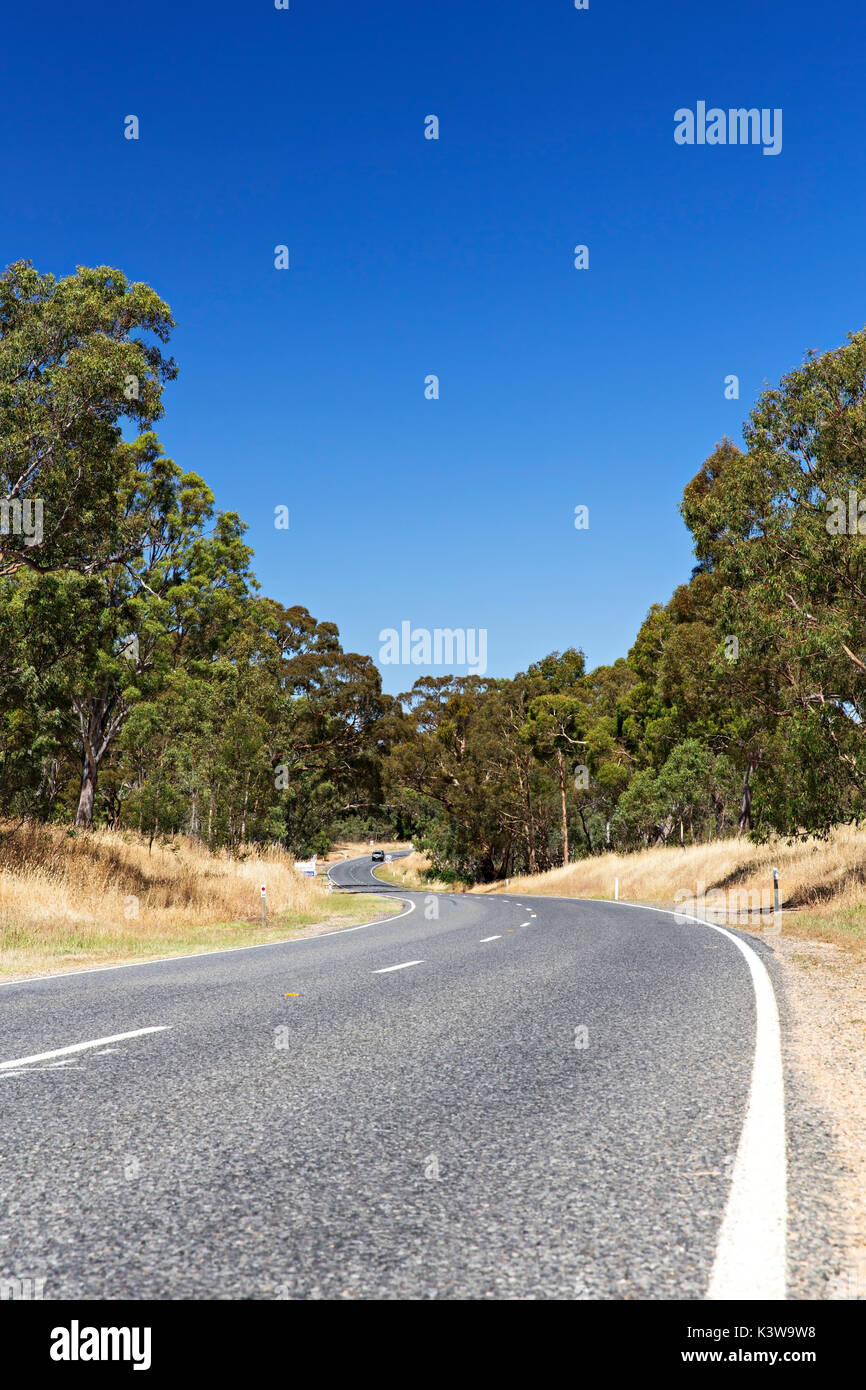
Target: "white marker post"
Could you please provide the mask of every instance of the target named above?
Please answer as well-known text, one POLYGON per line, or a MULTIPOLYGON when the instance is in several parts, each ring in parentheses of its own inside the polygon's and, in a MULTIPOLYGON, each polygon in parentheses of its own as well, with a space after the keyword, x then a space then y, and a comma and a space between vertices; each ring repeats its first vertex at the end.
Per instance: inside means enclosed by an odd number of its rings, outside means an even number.
POLYGON ((614 882, 614 900, 617 901, 619 900, 619 880, 617 875, 614 882))
POLYGON ((266 884, 261 884, 261 906, 262 924, 264 927, 267 923, 267 911, 266 884))
POLYGON ((776 936, 781 935, 781 911, 779 881, 779 872, 777 867, 773 867, 774 917, 771 935, 776 936))

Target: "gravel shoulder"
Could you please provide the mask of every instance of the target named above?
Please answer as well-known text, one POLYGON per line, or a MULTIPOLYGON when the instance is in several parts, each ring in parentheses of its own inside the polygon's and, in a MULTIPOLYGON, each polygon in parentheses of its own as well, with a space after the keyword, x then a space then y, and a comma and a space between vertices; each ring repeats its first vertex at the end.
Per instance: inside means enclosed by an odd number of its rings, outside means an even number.
POLYGON ((861 956, 827 942, 782 937, 772 940, 772 951, 783 1026, 789 1131, 790 1273, 792 1298, 866 1299, 866 970, 861 956))

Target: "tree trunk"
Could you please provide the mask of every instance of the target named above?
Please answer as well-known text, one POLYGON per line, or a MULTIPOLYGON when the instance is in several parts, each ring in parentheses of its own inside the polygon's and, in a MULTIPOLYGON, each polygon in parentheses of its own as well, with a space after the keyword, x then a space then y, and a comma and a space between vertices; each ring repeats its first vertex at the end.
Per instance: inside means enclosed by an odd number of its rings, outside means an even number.
POLYGON ((561 801, 562 832, 563 838, 563 866, 567 865, 569 861, 569 853, 566 798, 565 787, 564 762, 562 751, 558 749, 557 753, 561 801))
POLYGON ((98 764, 92 753, 92 750, 85 746, 78 806, 75 821, 76 826, 80 828, 90 828, 92 824, 95 796, 98 773, 98 764))
POLYGON ((593 854, 593 844, 586 823, 583 808, 579 806, 578 811, 590 854, 593 854))
POLYGON ((752 791, 750 783, 750 779, 757 766, 757 762, 749 762, 744 780, 740 812, 737 831, 741 834, 752 829, 752 791))
POLYGON ((528 861, 528 869, 530 874, 536 873, 537 868, 534 841, 534 819, 532 814, 531 793, 527 782, 525 789, 522 775, 518 772, 518 781, 521 792, 524 796, 526 807, 526 820, 524 824, 524 833, 526 842, 528 861))
POLYGON ((76 827, 90 828, 92 823, 99 767, 104 756, 123 723, 126 713, 122 706, 114 713, 117 701, 114 697, 93 696, 73 703, 78 716, 83 752, 82 774, 78 807, 76 815, 76 827))

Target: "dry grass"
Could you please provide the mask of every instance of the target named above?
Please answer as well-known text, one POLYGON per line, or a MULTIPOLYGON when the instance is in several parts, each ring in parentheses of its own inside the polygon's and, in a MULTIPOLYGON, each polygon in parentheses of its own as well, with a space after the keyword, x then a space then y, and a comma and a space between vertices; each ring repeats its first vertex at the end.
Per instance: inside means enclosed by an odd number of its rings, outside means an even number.
MULTIPOLYGON (((690 847, 660 847, 630 854, 603 854, 543 874, 510 879, 508 892, 613 899, 615 877, 619 879, 619 897, 624 900, 670 906, 683 902, 683 893, 708 895, 714 890, 723 895, 727 910, 713 911, 714 920, 745 921, 744 915, 736 911, 736 903, 745 904, 745 894, 755 904, 761 894, 765 903, 772 905, 772 867, 779 868, 784 935, 829 941, 859 949, 866 949, 866 830, 846 826, 837 828, 827 840, 811 839, 790 844, 779 840, 760 847, 738 838, 690 847)), ((475 888, 474 892, 503 892, 504 883, 475 888)))
POLYGON ((390 864, 377 866, 376 875, 389 882, 412 891, 438 891, 443 892, 454 891, 454 885, 425 877, 425 873, 430 867, 430 860, 424 853, 414 851, 390 864))
POLYGON ((0 975, 18 974, 152 955, 161 955, 283 938, 290 931, 324 922, 337 923, 380 916, 382 904, 368 898, 347 900, 329 894, 323 881, 307 879, 293 870, 293 857, 276 847, 242 857, 210 853, 196 842, 179 837, 151 848, 134 834, 100 830, 72 836, 62 827, 27 824, 0 827, 0 975), (262 928, 260 885, 267 885, 268 928, 262 928))

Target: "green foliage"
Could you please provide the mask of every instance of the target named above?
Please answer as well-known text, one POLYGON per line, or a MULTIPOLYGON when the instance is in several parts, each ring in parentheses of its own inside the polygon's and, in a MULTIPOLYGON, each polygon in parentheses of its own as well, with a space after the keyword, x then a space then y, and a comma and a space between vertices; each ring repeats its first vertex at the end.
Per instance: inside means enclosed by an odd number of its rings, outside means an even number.
POLYGON ((694 537, 697 565, 665 605, 653 603, 626 657, 588 672, 580 648, 551 653, 511 679, 425 677, 396 701, 384 695, 371 658, 342 650, 336 625, 259 595, 243 523, 235 513, 217 513, 207 484, 166 457, 152 428, 162 413, 162 389, 178 370, 163 351, 173 324, 168 306, 149 288, 103 266, 57 280, 21 261, 0 275, 0 501, 44 508, 39 535, 6 524, 0 537, 0 815, 131 826, 151 835, 178 830, 242 852, 246 841, 278 839, 302 854, 324 850, 332 837, 410 836, 433 855, 435 874, 451 882, 491 881, 586 854, 742 832, 818 833, 864 812, 866 665, 866 330, 832 353, 814 354, 759 399, 744 430, 744 450, 723 439, 684 490, 682 513, 694 537))

